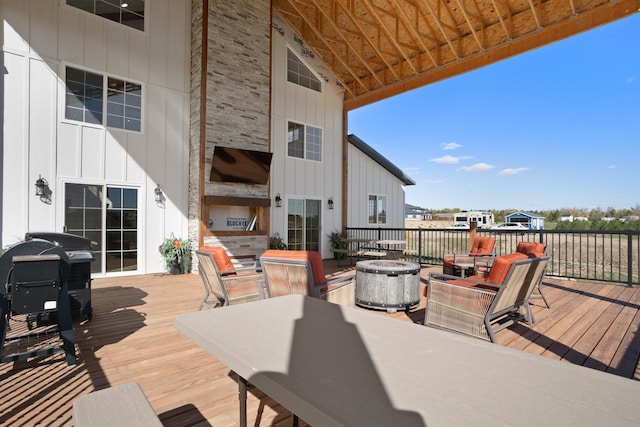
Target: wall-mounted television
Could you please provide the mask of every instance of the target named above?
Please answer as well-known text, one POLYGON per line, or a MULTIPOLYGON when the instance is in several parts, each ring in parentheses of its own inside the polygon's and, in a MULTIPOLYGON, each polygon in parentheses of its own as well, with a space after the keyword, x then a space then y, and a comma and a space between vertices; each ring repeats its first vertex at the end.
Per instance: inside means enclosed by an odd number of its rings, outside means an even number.
POLYGON ((267 152, 234 148, 220 146, 216 146, 214 150, 210 175, 210 181, 217 182, 257 184, 266 185, 269 179, 270 165, 273 153, 267 152))

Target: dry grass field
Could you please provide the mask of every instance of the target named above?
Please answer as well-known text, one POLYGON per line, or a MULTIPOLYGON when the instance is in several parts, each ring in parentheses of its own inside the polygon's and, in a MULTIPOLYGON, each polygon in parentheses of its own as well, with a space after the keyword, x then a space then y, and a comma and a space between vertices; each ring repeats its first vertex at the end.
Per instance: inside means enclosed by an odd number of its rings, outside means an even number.
MULTIPOLYGON (((631 281, 636 284, 639 280, 640 270, 638 255, 639 244, 637 238, 631 239, 631 258, 629 258, 629 243, 628 236, 624 234, 610 234, 606 232, 580 233, 582 232, 546 233, 544 237, 547 245, 547 252, 552 258, 547 274, 556 276, 627 283, 631 273, 631 281)), ((434 235, 427 241, 423 241, 422 253, 429 258, 438 259, 443 251, 459 250, 466 248, 466 241, 450 238, 459 231, 455 231, 448 235, 434 235)), ((507 232, 502 232, 497 236, 496 250, 498 254, 507 253, 513 250, 517 241, 531 239, 539 239, 538 235, 507 232)), ((404 225, 408 229, 445 229, 453 223, 449 220, 434 220, 428 221, 406 220, 404 225)), ((407 248, 417 252, 417 247, 411 247, 411 242, 407 248)))
POLYGON ((432 229, 445 228, 453 224, 453 220, 430 220, 426 221, 414 220, 405 220, 405 228, 423 228, 432 229))

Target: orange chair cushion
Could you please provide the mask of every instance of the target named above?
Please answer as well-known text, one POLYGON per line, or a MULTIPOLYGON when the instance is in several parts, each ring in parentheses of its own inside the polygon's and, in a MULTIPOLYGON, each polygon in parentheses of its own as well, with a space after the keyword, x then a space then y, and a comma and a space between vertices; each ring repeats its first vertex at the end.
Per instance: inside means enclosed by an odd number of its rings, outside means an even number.
POLYGON ((278 258, 300 260, 309 260, 312 270, 315 287, 324 286, 326 282, 326 278, 322 258, 320 252, 310 251, 284 250, 267 250, 261 255, 264 257, 278 258))
POLYGON ((522 241, 517 244, 516 252, 525 254, 526 255, 531 255, 534 257, 543 257, 547 246, 543 243, 535 242, 530 242, 522 241))
POLYGON ((221 274, 225 275, 235 275, 236 273, 232 271, 236 269, 235 268, 225 249, 222 247, 201 246, 200 250, 203 251, 210 252, 213 257, 217 267, 220 272, 227 272, 221 274))
POLYGON ((496 239, 492 237, 481 236, 477 236, 474 240, 470 253, 474 255, 477 254, 492 254, 496 239))
POLYGON ((513 262, 518 260, 527 259, 528 257, 527 255, 517 252, 509 254, 503 255, 495 259, 492 265, 488 276, 483 280, 489 283, 497 285, 502 285, 510 269, 513 262))

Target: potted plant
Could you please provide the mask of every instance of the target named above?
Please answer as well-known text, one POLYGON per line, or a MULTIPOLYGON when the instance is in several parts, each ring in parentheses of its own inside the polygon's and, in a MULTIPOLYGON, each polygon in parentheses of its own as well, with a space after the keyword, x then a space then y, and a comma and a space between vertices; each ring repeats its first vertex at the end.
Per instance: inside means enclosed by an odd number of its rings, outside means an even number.
POLYGON ((171 274, 182 274, 190 271, 191 263, 191 241, 187 239, 180 239, 175 237, 173 233, 165 239, 159 249, 165 260, 165 266, 167 271, 171 274))
MULTIPOLYGON (((348 247, 347 237, 345 233, 339 233, 338 231, 334 231, 328 235, 329 236, 332 249, 347 249, 348 247)), ((340 253, 334 252, 334 259, 341 259, 345 257, 346 253, 340 253)))
POLYGON ((270 249, 287 250, 288 247, 286 243, 284 242, 279 233, 275 232, 273 235, 270 239, 270 243, 269 247, 270 249))

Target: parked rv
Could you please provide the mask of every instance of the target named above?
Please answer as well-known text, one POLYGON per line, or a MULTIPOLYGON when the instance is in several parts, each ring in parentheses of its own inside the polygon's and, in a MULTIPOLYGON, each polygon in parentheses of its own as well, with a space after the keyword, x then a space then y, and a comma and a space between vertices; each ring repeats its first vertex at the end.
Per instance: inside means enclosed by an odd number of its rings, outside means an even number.
POLYGON ((475 221, 477 223, 477 227, 487 229, 491 228, 494 224, 495 219, 493 213, 485 211, 462 211, 453 215, 454 224, 463 223, 470 225, 470 223, 475 221))

